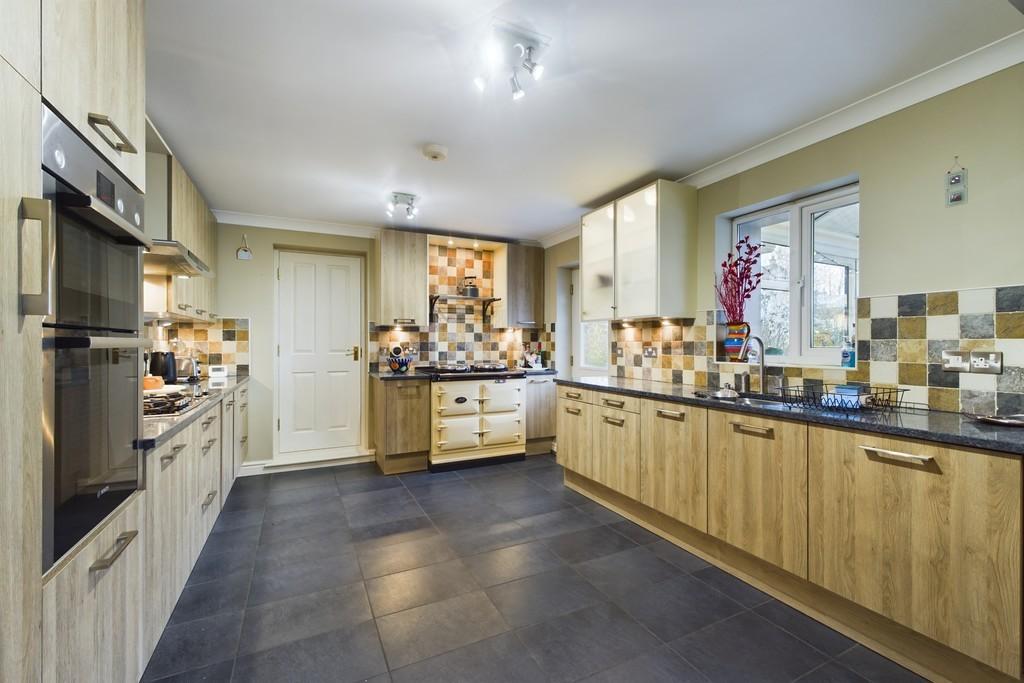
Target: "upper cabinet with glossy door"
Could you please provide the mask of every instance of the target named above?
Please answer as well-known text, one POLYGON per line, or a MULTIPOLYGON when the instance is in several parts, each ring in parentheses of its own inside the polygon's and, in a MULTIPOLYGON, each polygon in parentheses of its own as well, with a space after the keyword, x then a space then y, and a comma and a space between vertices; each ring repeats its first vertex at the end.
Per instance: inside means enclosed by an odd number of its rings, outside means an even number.
POLYGON ((44 98, 140 190, 145 191, 145 76, 143 0, 42 0, 42 93, 44 98))
POLYGON ((664 180, 659 180, 584 217, 581 229, 581 276, 584 320, 692 317, 695 313, 697 233, 696 224, 696 188, 664 180))

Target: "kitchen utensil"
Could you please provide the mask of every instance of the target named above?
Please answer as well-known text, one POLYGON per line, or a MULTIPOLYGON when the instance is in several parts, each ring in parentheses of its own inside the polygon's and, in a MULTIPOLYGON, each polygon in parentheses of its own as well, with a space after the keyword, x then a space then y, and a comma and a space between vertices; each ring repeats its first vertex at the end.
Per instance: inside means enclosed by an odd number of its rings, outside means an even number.
POLYGON ((186 381, 194 382, 200 380, 200 365, 197 359, 190 357, 185 357, 176 359, 176 375, 186 381))
POLYGON ((966 414, 971 418, 984 423, 1002 426, 1024 427, 1024 414, 1002 415, 1003 416, 993 415, 986 415, 966 414))
POLYGON ((176 362, 174 353, 170 351, 155 351, 150 354, 150 374, 162 377, 167 384, 175 384, 177 380, 176 362))
POLYGON ((475 297, 479 296, 479 289, 475 281, 475 276, 467 276, 462 281, 458 289, 461 294, 465 296, 475 297))

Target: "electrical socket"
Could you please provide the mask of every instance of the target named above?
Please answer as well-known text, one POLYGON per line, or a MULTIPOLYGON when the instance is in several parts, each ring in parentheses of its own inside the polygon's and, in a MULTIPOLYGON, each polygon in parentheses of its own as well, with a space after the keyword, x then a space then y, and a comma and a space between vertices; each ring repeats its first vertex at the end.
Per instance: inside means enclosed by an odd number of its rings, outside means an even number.
POLYGON ((982 374, 1002 374, 1003 356, 1002 352, 988 351, 972 351, 970 354, 970 372, 982 374))
POLYGON ((643 348, 643 357, 648 358, 656 358, 658 354, 656 347, 650 346, 652 347, 647 347, 643 348))
POLYGON ((944 372, 955 372, 959 373, 966 372, 971 372, 970 355, 967 351, 942 351, 942 368, 944 372))

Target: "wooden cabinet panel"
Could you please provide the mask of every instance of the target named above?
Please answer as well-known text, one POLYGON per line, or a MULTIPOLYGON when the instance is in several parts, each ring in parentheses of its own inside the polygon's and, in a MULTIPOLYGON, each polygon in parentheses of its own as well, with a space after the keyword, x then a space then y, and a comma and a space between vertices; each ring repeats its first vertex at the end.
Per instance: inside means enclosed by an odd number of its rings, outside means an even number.
POLYGON ((564 467, 590 478, 593 460, 592 446, 593 440, 592 419, 594 408, 588 404, 559 397, 557 404, 557 446, 556 461, 564 467))
POLYGON ((547 438, 555 436, 556 430, 556 408, 557 394, 553 376, 545 377, 528 377, 526 381, 526 439, 547 438))
POLYGON ((814 426, 809 431, 810 531, 809 580, 1015 677, 1021 673, 1021 458, 814 426))
MULTIPOLYGON (((40 96, 13 68, 0 61, 0 181, 0 382, 3 409, 0 414, 0 536, 5 550, 0 556, 0 681, 38 680, 40 663, 40 571, 42 552, 42 472, 40 416, 42 411, 41 355, 41 317, 21 315, 19 291, 39 294, 41 222, 22 218, 22 197, 41 198, 41 133, 40 96)), ((0 24, 9 20, 5 13, 0 24)), ((4 42, 7 34, 0 30, 4 42)))
POLYGON ((806 579, 807 573, 807 424, 721 411, 709 411, 708 422, 709 453, 708 458, 709 534, 806 579))
POLYGON ((234 431, 236 442, 233 456, 234 460, 233 467, 233 478, 237 478, 242 465, 246 461, 249 450, 249 422, 248 418, 249 394, 248 386, 237 389, 234 410, 234 431))
POLYGON ((707 409, 649 400, 643 400, 641 407, 641 454, 640 459, 641 503, 702 531, 707 531, 708 502, 707 491, 708 462, 707 441, 707 409))
POLYGON ((135 681, 140 678, 145 664, 143 637, 144 584, 146 543, 145 525, 147 492, 141 491, 133 495, 92 538, 65 563, 57 566, 47 577, 43 589, 43 681, 135 681))
POLYGON ((507 300, 505 310, 507 318, 504 322, 495 321, 495 327, 524 328, 542 328, 544 321, 544 249, 539 247, 511 244, 507 246, 507 300))
POLYGON ((45 0, 42 4, 42 94, 61 114, 140 190, 145 190, 145 66, 143 0, 45 0), (90 115, 107 117, 134 149, 116 149, 122 141, 112 127, 90 121, 90 115))
POLYGON ((196 461, 193 490, 196 521, 194 529, 197 541, 194 551, 196 556, 204 545, 216 519, 219 508, 220 482, 219 469, 221 457, 221 423, 220 412, 222 407, 218 405, 201 417, 197 427, 193 426, 196 431, 195 453, 196 461))
POLYGON ((592 403, 604 408, 620 409, 627 412, 640 413, 641 400, 639 398, 617 394, 596 391, 591 394, 592 403))
POLYGON ((235 478, 234 466, 235 450, 238 446, 238 440, 235 431, 235 409, 238 399, 238 394, 237 390, 223 399, 221 419, 221 447, 219 468, 220 488, 220 507, 222 508, 231 489, 235 478))
POLYGON ((562 385, 557 385, 558 398, 585 402, 586 403, 593 403, 594 399, 593 394, 590 390, 562 385))
POLYGON ((379 309, 377 323, 383 325, 405 325, 425 327, 429 322, 428 249, 427 235, 384 229, 379 240, 379 309))
POLYGON ((640 499, 640 416, 626 411, 595 407, 593 422, 592 466, 590 470, 590 478, 618 492, 637 500, 640 499))
POLYGON ((4 0, 3 20, 0 24, 0 56, 10 64, 34 89, 39 90, 41 65, 40 42, 41 0, 4 0))

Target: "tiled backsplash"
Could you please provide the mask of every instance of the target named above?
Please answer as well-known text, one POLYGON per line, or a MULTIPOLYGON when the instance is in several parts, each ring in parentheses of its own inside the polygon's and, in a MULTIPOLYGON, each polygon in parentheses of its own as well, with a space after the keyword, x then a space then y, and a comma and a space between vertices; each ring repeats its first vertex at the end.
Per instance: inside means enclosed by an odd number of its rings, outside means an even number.
POLYGON ((210 365, 226 365, 230 375, 248 375, 250 367, 250 320, 246 318, 222 318, 212 323, 190 322, 176 322, 167 329, 167 339, 194 352, 205 369, 210 365))
MULTIPOLYGON (((529 343, 532 350, 540 352, 545 364, 554 365, 554 324, 546 325, 543 330, 518 329, 514 330, 492 329, 489 319, 483 317, 480 304, 438 302, 428 329, 417 331, 376 330, 375 324, 371 323, 369 337, 369 358, 377 358, 381 371, 387 371, 387 350, 397 345, 410 350, 417 363, 502 362, 513 365, 522 357, 522 343, 529 343)), ((429 285, 431 294, 457 294, 459 285, 465 277, 474 276, 482 297, 493 296, 493 251, 477 250, 431 245, 429 253, 429 285)))
MULTIPOLYGON (((1024 286, 869 298, 858 300, 857 369, 784 366, 767 367, 767 390, 809 383, 869 382, 874 385, 907 388, 904 400, 942 410, 1001 414, 1024 413, 1024 286), (1002 351, 1004 369, 1001 375, 942 372, 941 363, 942 350, 1002 351)), ((753 369, 746 364, 716 361, 716 342, 722 322, 720 311, 700 312, 696 320, 670 324, 657 321, 613 329, 611 375, 640 378, 718 388, 727 382, 735 386, 739 375, 753 369)), ((758 390, 756 371, 752 375, 753 389, 758 390)))

